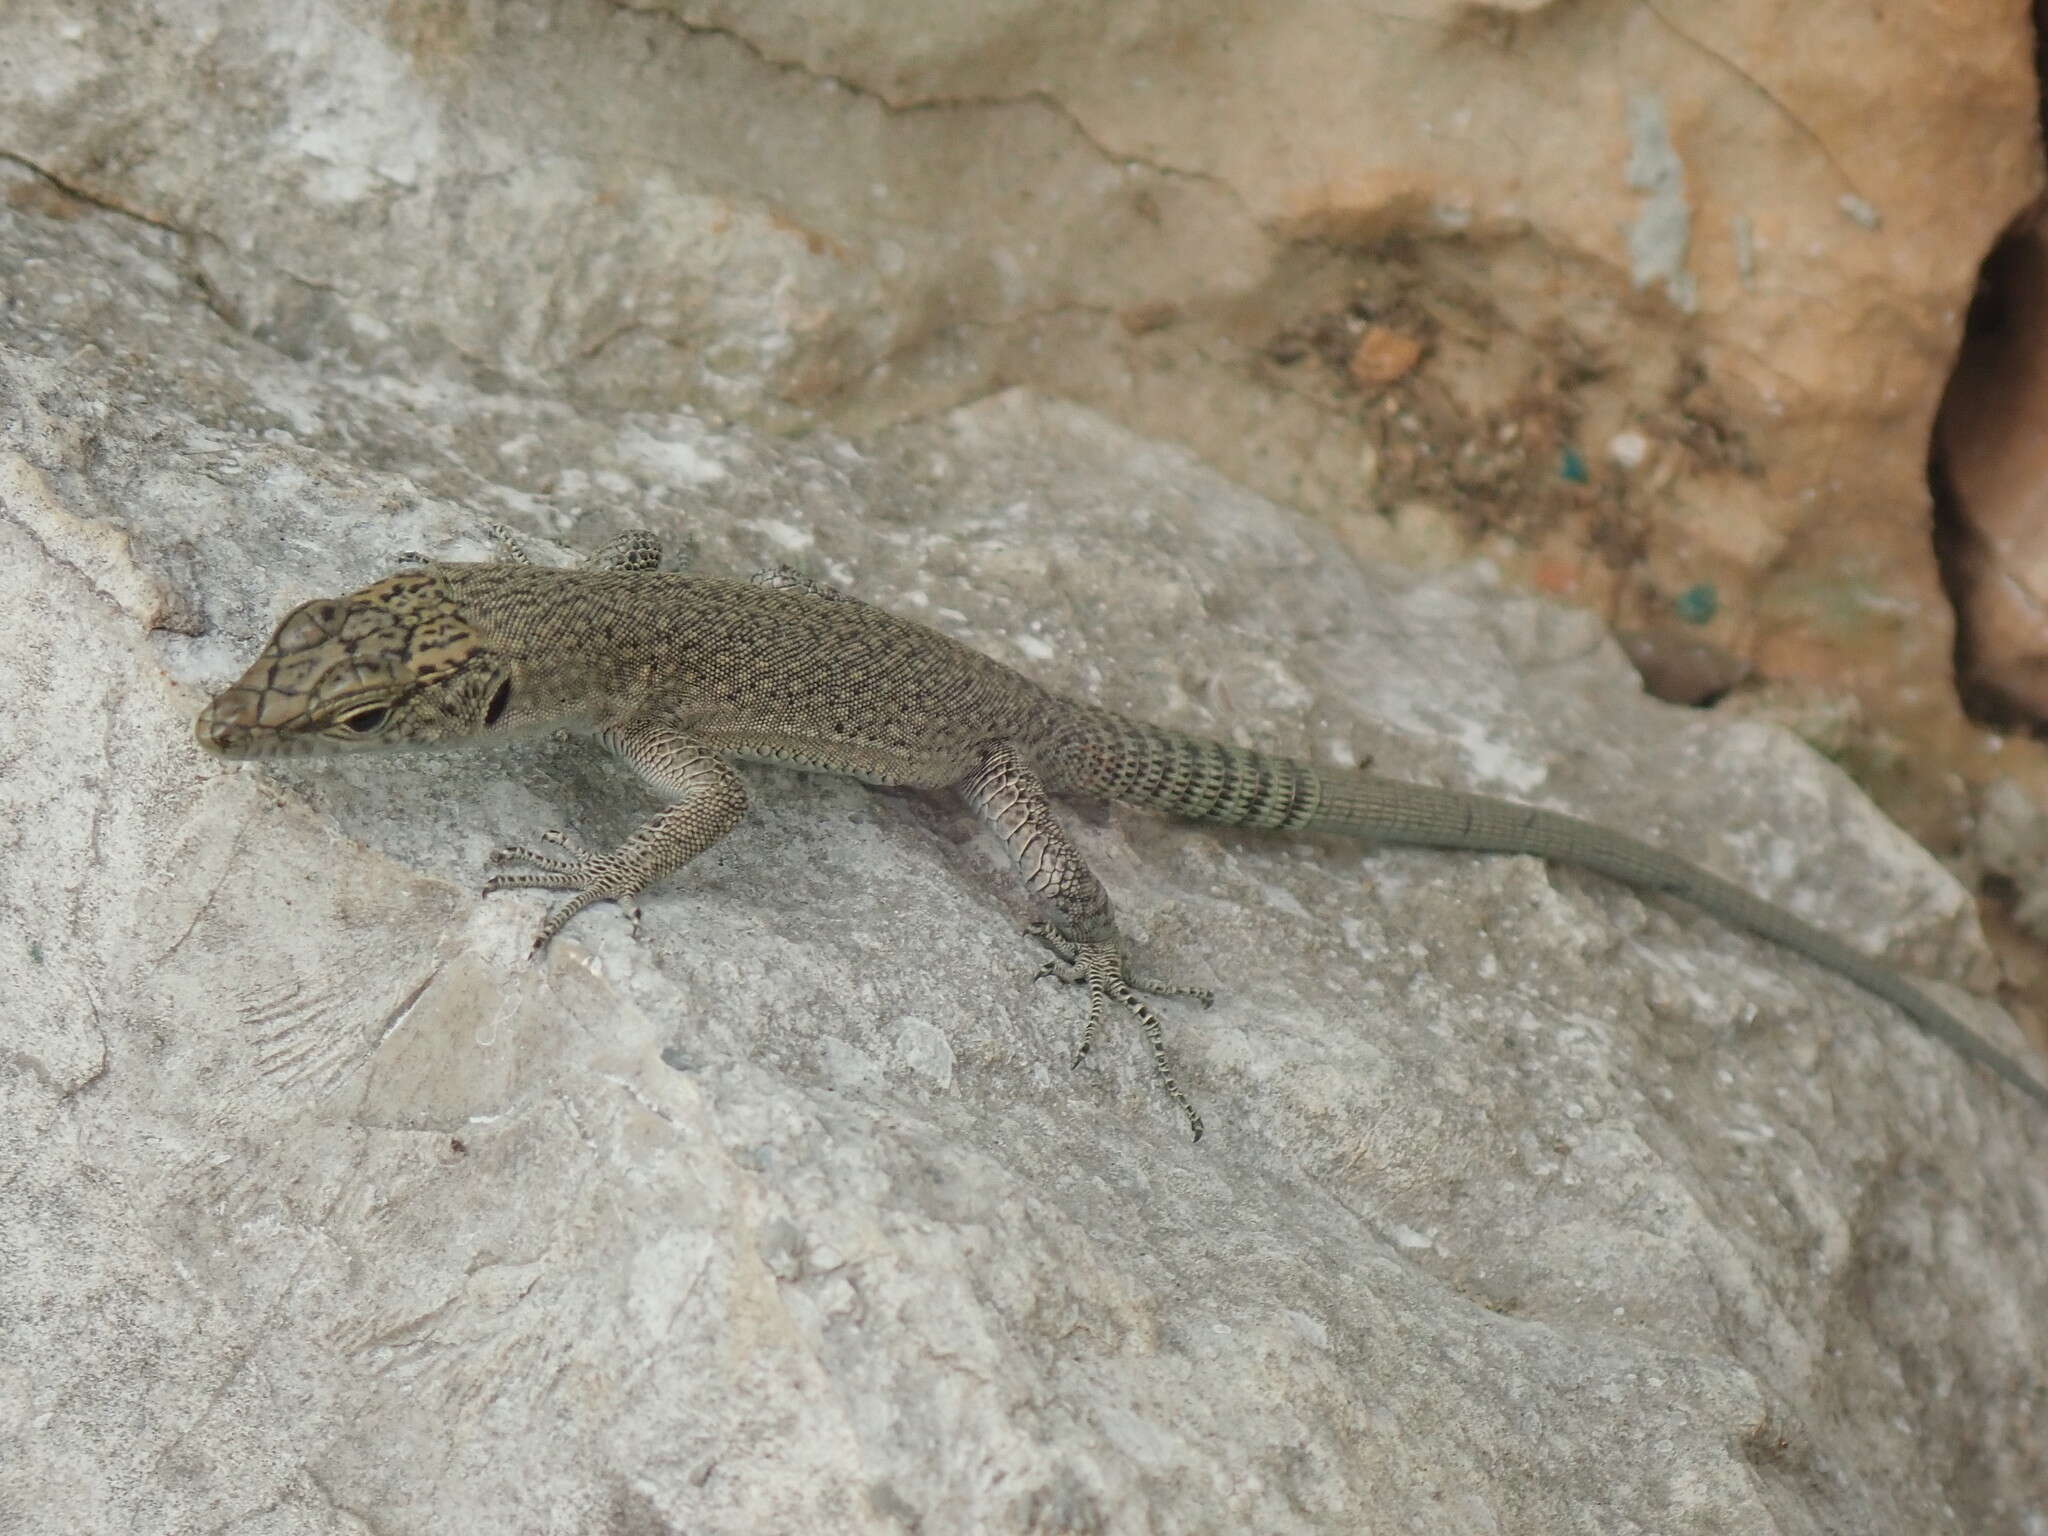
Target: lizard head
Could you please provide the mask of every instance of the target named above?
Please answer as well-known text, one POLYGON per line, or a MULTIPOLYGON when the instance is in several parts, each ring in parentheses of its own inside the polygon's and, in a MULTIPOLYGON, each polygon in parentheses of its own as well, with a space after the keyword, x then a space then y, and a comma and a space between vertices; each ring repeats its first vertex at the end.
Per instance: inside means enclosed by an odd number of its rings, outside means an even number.
POLYGON ((211 701, 195 723, 195 736, 204 750, 234 759, 457 744, 479 738, 502 720, 511 694, 511 672, 462 617, 435 573, 425 570, 400 573, 345 597, 310 601, 288 613, 251 669, 211 701))

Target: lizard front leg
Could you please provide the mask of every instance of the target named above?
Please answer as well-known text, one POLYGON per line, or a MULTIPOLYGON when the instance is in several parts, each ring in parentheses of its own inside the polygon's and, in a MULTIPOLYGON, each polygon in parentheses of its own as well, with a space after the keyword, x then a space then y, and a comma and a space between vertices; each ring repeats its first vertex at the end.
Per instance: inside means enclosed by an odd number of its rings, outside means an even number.
MULTIPOLYGON (((664 549, 657 536, 644 530, 631 530, 613 537, 576 562, 584 567, 618 571, 653 571, 660 567, 664 549)), ((522 536, 505 524, 493 520, 481 523, 483 531, 500 556, 498 563, 518 565, 534 565, 532 548, 522 536)), ((435 558, 417 550, 403 550, 393 558, 400 565, 427 565, 436 563, 435 558)), ((688 561, 677 561, 678 569, 688 561)))
POLYGON ((1136 993, 1193 996, 1207 1006, 1212 996, 1204 989, 1173 985, 1136 976, 1129 969, 1127 945, 1118 931, 1108 895, 1056 820, 1041 781, 1012 745, 998 742, 984 752, 974 773, 959 785, 965 799, 1000 837, 1033 896, 1055 915, 1055 924, 1039 924, 1026 931, 1054 952, 1038 975, 1087 986, 1089 1003, 1083 1037, 1071 1063, 1077 1067, 1088 1054, 1109 1001, 1120 1003, 1139 1020, 1152 1054, 1155 1077, 1186 1117, 1195 1141, 1202 1136, 1203 1120, 1175 1082, 1166 1051, 1160 1020, 1136 993))
POLYGON ((598 733, 600 742, 624 759, 655 789, 675 799, 612 851, 594 854, 580 850, 558 831, 546 834, 547 840, 566 850, 566 857, 523 847, 500 848, 491 856, 494 863, 517 859, 536 866, 536 872, 494 874, 484 883, 483 892, 529 888, 570 890, 576 893, 547 916, 533 944, 535 952, 545 946, 577 913, 598 900, 617 900, 638 923, 637 894, 649 884, 683 865, 719 841, 739 822, 748 805, 743 783, 729 764, 708 748, 661 724, 631 721, 598 733))

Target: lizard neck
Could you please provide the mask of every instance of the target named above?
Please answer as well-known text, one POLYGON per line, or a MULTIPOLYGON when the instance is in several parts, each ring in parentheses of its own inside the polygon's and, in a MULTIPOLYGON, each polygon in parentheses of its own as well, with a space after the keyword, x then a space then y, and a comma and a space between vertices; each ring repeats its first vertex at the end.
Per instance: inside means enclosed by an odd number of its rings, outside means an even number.
POLYGON ((695 701, 710 613, 721 606, 701 589, 733 585, 705 582, 670 573, 568 569, 502 564, 441 566, 453 602, 482 645, 503 662, 513 682, 501 728, 525 735, 562 728, 592 732, 658 708, 673 714, 687 713, 695 701))

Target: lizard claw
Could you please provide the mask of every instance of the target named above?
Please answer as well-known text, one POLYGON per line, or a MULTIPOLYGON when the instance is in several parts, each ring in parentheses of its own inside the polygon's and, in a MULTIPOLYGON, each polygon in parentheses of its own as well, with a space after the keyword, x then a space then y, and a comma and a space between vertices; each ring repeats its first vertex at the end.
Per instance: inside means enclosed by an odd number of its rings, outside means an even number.
POLYGON ((1156 1014, 1136 995, 1140 990, 1160 995, 1193 996, 1208 1007, 1214 996, 1206 989, 1176 986, 1130 975, 1124 951, 1116 944, 1078 942, 1043 923, 1026 930, 1027 935, 1045 944, 1054 952, 1033 980, 1053 977, 1063 982, 1087 985, 1088 1011, 1080 1043, 1069 1066, 1077 1069, 1089 1053, 1109 1001, 1118 1002, 1138 1019, 1152 1054, 1154 1073, 1166 1095, 1182 1110, 1196 1142, 1203 1134, 1203 1119, 1176 1084, 1164 1046, 1163 1027, 1156 1014))

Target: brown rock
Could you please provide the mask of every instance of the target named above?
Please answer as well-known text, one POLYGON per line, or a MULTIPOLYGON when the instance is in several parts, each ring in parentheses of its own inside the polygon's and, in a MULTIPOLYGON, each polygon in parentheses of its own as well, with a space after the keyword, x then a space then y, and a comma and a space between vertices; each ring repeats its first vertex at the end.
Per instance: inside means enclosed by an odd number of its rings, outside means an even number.
POLYGON ((1748 662, 1712 642, 1666 628, 1621 631, 1615 636, 1642 678, 1648 693, 1667 702, 1691 706, 1705 705, 1725 693, 1750 673, 1748 662))

